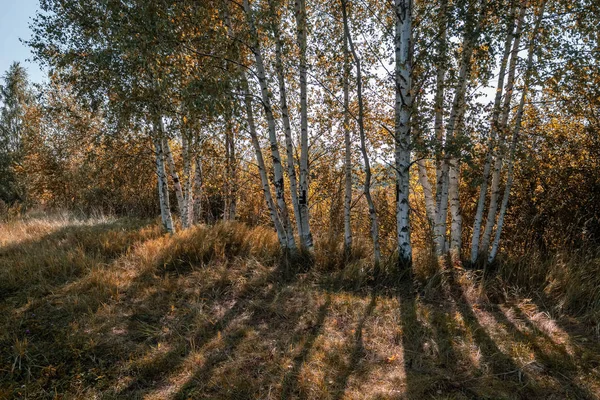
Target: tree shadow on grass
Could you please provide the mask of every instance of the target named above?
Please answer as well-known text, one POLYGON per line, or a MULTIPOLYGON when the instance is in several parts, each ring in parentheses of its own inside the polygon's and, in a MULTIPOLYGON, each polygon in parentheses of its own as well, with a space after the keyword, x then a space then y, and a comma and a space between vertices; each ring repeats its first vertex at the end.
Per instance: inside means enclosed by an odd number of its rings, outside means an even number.
POLYGON ((292 367, 284 376, 282 381, 283 383, 281 399, 286 399, 291 398, 293 393, 297 393, 298 380, 301 369, 309 356, 316 340, 320 334, 328 312, 329 307, 331 303, 331 294, 326 294, 326 300, 319 309, 317 319, 314 325, 310 329, 300 352, 294 357, 292 367))
POLYGON ((365 356, 365 350, 363 340, 363 331, 367 320, 373 311, 376 305, 376 296, 374 292, 372 292, 370 300, 362 316, 359 320, 354 331, 353 343, 348 363, 342 371, 343 372, 336 377, 333 387, 333 399, 338 400, 342 398, 347 387, 349 378, 360 366, 361 359, 365 356))
MULTIPOLYGON (((292 283, 295 278, 282 265, 271 269, 265 276, 259 274, 245 283, 238 292, 227 294, 229 285, 241 277, 234 272, 228 277, 221 277, 222 288, 201 300, 203 308, 196 312, 184 312, 173 329, 177 331, 179 345, 164 353, 160 353, 149 361, 151 367, 141 373, 136 373, 127 385, 119 390, 116 395, 125 398, 132 396, 140 397, 153 391, 158 387, 168 385, 167 379, 181 369, 186 369, 183 365, 194 351, 204 350, 214 340, 222 342, 221 349, 209 352, 202 364, 187 381, 176 390, 175 398, 184 398, 192 393, 198 393, 198 389, 207 381, 215 368, 221 363, 231 357, 231 354, 244 338, 247 330, 258 323, 260 311, 268 307, 281 292, 282 288, 292 283), (168 370, 162 367, 168 365, 168 370)), ((148 322, 139 319, 145 315, 143 311, 134 313, 129 320, 135 332, 135 325, 146 324, 159 328, 163 325, 165 317, 169 314, 169 305, 172 301, 159 300, 160 296, 156 299, 148 298, 141 307, 152 306, 154 318, 148 322), (162 311, 156 314, 156 307, 162 304, 162 311)), ((226 266, 222 271, 228 271, 226 266)))
POLYGON ((544 339, 544 335, 533 335, 525 333, 512 322, 499 307, 493 305, 491 308, 492 314, 498 323, 502 325, 507 329, 512 343, 518 343, 532 350, 534 356, 534 360, 526 364, 523 368, 525 370, 530 370, 531 379, 540 382, 532 382, 532 385, 538 386, 537 390, 538 396, 542 395, 548 397, 562 393, 561 396, 569 397, 574 396, 578 399, 593 399, 595 398, 589 390, 581 386, 576 382, 577 370, 577 366, 564 348, 559 348, 555 345, 550 347, 559 351, 552 354, 542 349, 539 343, 540 338, 544 339), (554 387, 545 387, 545 383, 538 380, 545 377, 550 377, 559 384, 554 387))

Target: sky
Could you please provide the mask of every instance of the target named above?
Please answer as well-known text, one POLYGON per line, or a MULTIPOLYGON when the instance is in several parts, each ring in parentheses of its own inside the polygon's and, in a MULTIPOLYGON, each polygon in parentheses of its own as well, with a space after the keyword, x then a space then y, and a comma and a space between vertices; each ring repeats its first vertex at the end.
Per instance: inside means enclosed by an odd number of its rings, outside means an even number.
POLYGON ((14 61, 18 61, 27 69, 29 76, 31 82, 40 83, 45 80, 46 75, 35 62, 26 62, 33 57, 28 47, 19 41, 19 39, 29 39, 31 35, 29 27, 29 22, 39 8, 39 4, 38 0, 0 0, 0 75, 4 75, 5 72, 14 61))

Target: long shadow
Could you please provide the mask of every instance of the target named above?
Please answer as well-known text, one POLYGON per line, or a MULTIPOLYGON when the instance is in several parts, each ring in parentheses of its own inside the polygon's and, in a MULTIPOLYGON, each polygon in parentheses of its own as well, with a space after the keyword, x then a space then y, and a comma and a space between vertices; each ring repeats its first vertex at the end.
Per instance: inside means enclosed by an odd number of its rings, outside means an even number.
MULTIPOLYGON (((73 357, 74 350, 65 341, 72 324, 85 314, 94 313, 114 290, 114 285, 107 283, 103 286, 104 291, 73 293, 88 288, 85 277, 96 268, 110 264, 125 255, 131 247, 147 239, 144 235, 140 235, 138 231, 152 224, 147 221, 121 220, 94 225, 67 225, 40 237, 0 247, 0 268, 12 262, 21 262, 25 267, 37 269, 30 275, 24 272, 18 278, 18 286, 8 279, 0 279, 0 310, 6 308, 4 327, 0 342, 0 355, 4 359, 13 356, 9 352, 13 345, 12 338, 16 337, 29 344, 30 364, 36 364, 28 373, 33 380, 43 373, 43 368, 64 364, 65 358, 73 357), (85 286, 76 286, 71 290, 70 285, 84 282, 85 286), (59 268, 63 272, 54 274, 52 268, 59 268)), ((11 386, 26 378, 17 372, 7 377, 11 386)), ((5 273, 15 273, 8 268, 5 273)), ((0 376, 0 383, 5 379, 0 376)))
POLYGON ((422 382, 423 374, 421 368, 425 334, 425 328, 418 319, 417 312, 417 299, 412 279, 407 279, 402 286, 400 300, 401 334, 400 339, 403 351, 404 368, 406 383, 406 397, 410 399, 419 398, 423 392, 422 382))
MULTIPOLYGON (((515 339, 519 342, 529 346, 533 349, 535 359, 540 361, 542 365, 538 366, 542 373, 550 376, 560 383, 561 388, 565 390, 565 394, 573 395, 578 399, 594 399, 595 397, 586 389, 576 383, 574 374, 577 368, 570 358, 565 354, 568 357, 558 360, 553 358, 544 352, 537 343, 536 338, 523 332, 509 320, 501 310, 494 306, 492 309, 492 314, 498 323, 504 325, 515 339)), ((548 395, 552 394, 552 389, 548 389, 548 395)))
POLYGON ((375 292, 372 292, 371 299, 357 325, 355 330, 352 350, 350 356, 349 362, 347 367, 343 369, 343 373, 337 376, 334 384, 335 392, 334 399, 338 400, 342 398, 346 390, 349 378, 356 370, 359 365, 361 358, 364 356, 365 352, 363 340, 363 331, 366 321, 372 313, 376 305, 376 296, 375 292))
MULTIPOLYGON (((252 312, 255 319, 254 312, 267 305, 277 296, 283 286, 292 283, 295 277, 281 267, 277 267, 266 277, 257 277, 256 281, 251 281, 244 285, 241 291, 236 295, 235 304, 227 310, 223 316, 216 321, 207 321, 199 327, 193 329, 184 336, 189 336, 195 347, 200 349, 228 328, 232 322, 246 312, 252 312), (262 296, 260 303, 256 302, 257 292, 269 286, 272 285, 266 294, 262 296)), ((149 393, 157 386, 157 381, 164 380, 164 370, 158 368, 155 375, 147 376, 139 376, 135 378, 125 387, 118 391, 117 396, 129 397, 134 394, 138 396, 149 393)), ((199 381, 205 379, 218 364, 224 360, 221 353, 217 353, 206 360, 203 366, 195 374, 177 393, 176 397, 180 398, 195 387, 199 381)), ((177 347, 161 355, 159 360, 154 361, 159 364, 164 360, 169 360, 170 371, 175 371, 185 360, 192 350, 188 345, 183 348, 177 347)), ((225 337, 226 348, 225 353, 231 351, 240 343, 244 336, 237 331, 225 337)), ((209 307, 225 299, 216 297, 206 304, 209 307)), ((148 304, 153 304, 152 299, 148 299, 148 304)), ((192 320, 188 324, 193 325, 192 320)))
POLYGON ((284 399, 290 398, 293 394, 297 392, 298 378, 301 371, 302 367, 308 358, 316 340, 320 335, 331 304, 331 294, 327 293, 326 301, 319 309, 317 319, 315 323, 311 328, 301 350, 294 358, 292 368, 283 376, 283 384, 281 398, 284 399))
POLYGON ((527 377, 519 367, 515 363, 513 359, 502 352, 495 342, 489 335, 484 327, 480 324, 476 315, 465 294, 461 285, 456 278, 454 269, 450 269, 448 276, 448 282, 451 296, 466 325, 472 333, 474 340, 481 352, 483 361, 490 367, 491 374, 493 378, 511 382, 511 387, 518 392, 515 395, 525 399, 533 398, 527 385, 527 377))

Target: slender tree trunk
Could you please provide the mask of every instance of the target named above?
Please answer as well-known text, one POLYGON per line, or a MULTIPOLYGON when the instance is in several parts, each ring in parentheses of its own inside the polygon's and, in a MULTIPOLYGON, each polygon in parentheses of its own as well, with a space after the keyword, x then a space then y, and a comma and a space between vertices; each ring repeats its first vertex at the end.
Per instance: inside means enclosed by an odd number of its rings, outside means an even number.
POLYGON ((235 144, 233 127, 231 121, 226 121, 225 140, 225 182, 224 187, 225 199, 224 204, 223 219, 227 221, 231 220, 235 220, 236 196, 236 184, 235 180, 236 176, 235 144))
POLYGON ((301 245, 311 250, 313 249, 313 241, 309 223, 309 171, 308 148, 308 116, 307 93, 307 21, 307 17, 305 0, 295 0, 295 8, 297 31, 297 41, 298 41, 300 61, 299 65, 300 85, 300 106, 301 122, 300 143, 301 147, 300 164, 300 182, 299 205, 302 228, 301 237, 301 245))
POLYGON ((183 172, 184 184, 184 209, 182 217, 182 223, 184 230, 193 224, 193 216, 194 212, 193 207, 194 198, 192 189, 193 185, 192 160, 190 141, 189 137, 184 133, 182 137, 183 172))
POLYGON ((252 97, 249 91, 248 84, 245 77, 243 77, 242 82, 244 94, 245 107, 249 131, 251 137, 251 141, 254 149, 258 168, 266 203, 279 240, 280 246, 284 249, 288 247, 288 241, 286 236, 286 232, 279 218, 274 200, 273 199, 265 165, 259 140, 257 134, 252 105, 252 97))
POLYGON ((501 181, 501 175, 506 143, 506 132, 510 110, 510 106, 513 94, 516 71, 516 67, 520 45, 526 8, 522 6, 519 16, 510 60, 507 80, 505 90, 505 95, 501 113, 499 139, 499 143, 495 159, 492 177, 492 184, 490 190, 490 200, 485 228, 481 240, 480 251, 484 257, 487 257, 488 251, 498 209, 498 202, 501 191, 500 187, 501 181))
POLYGON ((459 194, 460 180, 460 167, 458 159, 454 158, 450 160, 449 169, 449 197, 451 216, 450 245, 450 251, 453 259, 459 261, 462 242, 462 219, 459 194))
POLYGON ((249 4, 248 0, 243 0, 243 4, 251 34, 251 49, 254 54, 256 63, 258 81, 261 89, 261 98, 267 121, 271 151, 274 176, 274 182, 276 198, 282 225, 285 233, 285 244, 284 248, 292 250, 296 249, 295 239, 285 199, 285 186, 284 182, 283 171, 277 138, 275 121, 272 110, 266 75, 262 53, 260 47, 258 33, 255 25, 252 11, 249 4))
POLYGON ((541 22, 545 11, 546 1, 544 0, 540 6, 536 20, 534 29, 529 41, 527 61, 523 88, 515 120, 511 142, 509 159, 508 163, 507 180, 503 196, 497 223, 495 236, 487 262, 491 263, 494 261, 498 251, 503 227, 504 219, 508 205, 511 190, 514 179, 514 166, 516 150, 522 125, 525 102, 530 85, 533 62, 533 56, 537 39, 540 29, 541 22))
MULTIPOLYGON (((472 54, 481 29, 481 25, 485 12, 487 1, 482 1, 479 16, 475 17, 473 7, 470 8, 467 18, 466 27, 463 43, 463 50, 459 68, 458 79, 446 131, 446 149, 454 142, 455 130, 459 126, 465 111, 465 96, 472 65, 472 54)), ((445 150, 445 156, 443 160, 440 174, 440 178, 442 182, 436 218, 436 226, 434 231, 436 246, 436 251, 439 257, 446 252, 446 241, 447 219, 449 192, 449 169, 451 156, 445 150)))
POLYGON ((479 256, 479 247, 481 228, 487 193, 488 183, 495 146, 499 128, 499 117, 501 109, 501 102, 508 60, 510 55, 515 26, 514 16, 515 10, 514 4, 511 9, 506 40, 504 46, 504 50, 500 65, 497 87, 492 114, 488 144, 488 150, 484 166, 483 174, 478 203, 474 220, 471 247, 471 263, 476 263, 479 256))
POLYGON ((273 19, 272 28, 275 39, 275 68, 279 85, 280 105, 286 148, 288 176, 290 187, 290 193, 298 234, 302 245, 305 246, 304 239, 306 236, 302 218, 298 196, 298 188, 296 171, 294 159, 294 150, 291 127, 287 102, 287 91, 285 81, 285 73, 282 60, 282 43, 277 12, 275 7, 274 0, 269 0, 271 18, 273 19))
POLYGON ((350 121, 349 98, 350 58, 348 47, 348 39, 344 33, 343 43, 344 55, 343 87, 344 105, 344 133, 345 155, 344 160, 345 182, 344 213, 344 240, 345 254, 350 255, 352 250, 353 234, 352 236, 351 217, 352 189, 352 158, 350 121))
POLYGON ((194 185, 193 206, 193 213, 194 223, 198 224, 202 222, 202 211, 203 183, 203 177, 202 160, 200 150, 200 143, 197 143, 197 147, 195 157, 194 185))
POLYGON ((443 153, 444 145, 444 102, 445 78, 447 71, 447 31, 448 9, 448 0, 443 0, 440 4, 440 9, 439 28, 437 50, 437 63, 436 90, 434 102, 435 113, 434 126, 434 132, 436 139, 436 149, 435 153, 436 159, 435 167, 436 171, 435 209, 431 213, 431 227, 435 244, 436 241, 435 229, 436 225, 437 215, 441 207, 441 196, 445 178, 442 174, 443 153))
POLYGON ((230 187, 229 220, 236 220, 237 214, 237 206, 238 184, 238 175, 237 160, 235 142, 235 131, 232 129, 230 133, 230 138, 229 143, 230 147, 229 154, 230 159, 229 160, 229 173, 230 187))
MULTIPOLYGON (((164 151, 168 165, 170 174, 173 181, 177 202, 179 214, 182 218, 184 214, 185 204, 184 197, 180 179, 177 170, 172 152, 167 138, 163 138, 162 142, 164 151)), ((164 127, 163 130, 164 133, 164 127)))
POLYGON ((399 265, 410 268, 412 261, 412 250, 410 238, 410 212, 409 197, 411 145, 410 135, 411 131, 411 117, 413 104, 412 81, 412 0, 395 0, 396 21, 395 26, 395 56, 396 60, 395 77, 396 88, 395 111, 395 159, 396 181, 396 216, 399 265))
POLYGON ((428 178, 427 168, 425 162, 422 160, 417 160, 419 184, 420 183, 423 189, 425 201, 426 210, 426 214, 431 227, 433 227, 435 223, 436 207, 435 201, 433 196, 432 187, 430 182, 428 178))
POLYGON ((162 146, 162 139, 160 139, 161 133, 161 128, 157 128, 158 134, 154 141, 156 160, 158 183, 158 189, 161 212, 162 223, 168 233, 173 234, 175 231, 170 206, 168 187, 167 176, 165 166, 165 157, 164 150, 162 146))
POLYGON ((364 109, 362 95, 362 76, 360 59, 355 51, 351 35, 350 35, 346 5, 347 0, 341 0, 343 16, 344 29, 350 51, 353 56, 355 62, 357 74, 357 94, 359 110, 358 115, 358 120, 360 139, 360 146, 363 157, 365 174, 364 185, 364 194, 367 202, 371 224, 371 233, 374 249, 374 262, 377 267, 381 262, 381 252, 379 240, 379 228, 377 215, 374 203, 370 191, 372 174, 371 171, 369 157, 366 145, 366 139, 364 127, 364 109))

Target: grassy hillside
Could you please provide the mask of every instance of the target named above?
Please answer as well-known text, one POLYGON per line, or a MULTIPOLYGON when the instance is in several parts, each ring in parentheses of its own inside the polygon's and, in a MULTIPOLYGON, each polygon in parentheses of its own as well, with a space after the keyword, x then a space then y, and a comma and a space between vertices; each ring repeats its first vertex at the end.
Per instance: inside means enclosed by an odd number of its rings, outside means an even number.
MULTIPOLYGON (((274 234, 263 228, 249 228, 236 223, 197 227, 173 236, 163 236, 155 222, 134 220, 77 220, 66 217, 20 220, 0 225, 0 398, 127 399, 488 399, 600 399, 600 346, 591 325, 559 313, 541 296, 520 296, 496 280, 480 286, 479 275, 456 266, 444 268, 425 280, 426 267, 417 265, 415 283, 406 277, 398 284, 374 285, 367 260, 357 256, 342 269, 334 267, 339 257, 334 247, 318 246, 313 268, 306 268, 306 262, 282 263, 274 234)), ((568 284, 556 274, 553 289, 568 284)))

